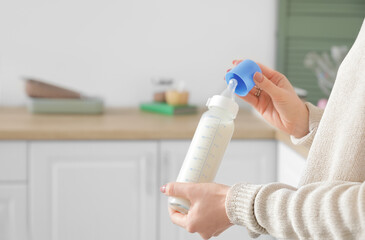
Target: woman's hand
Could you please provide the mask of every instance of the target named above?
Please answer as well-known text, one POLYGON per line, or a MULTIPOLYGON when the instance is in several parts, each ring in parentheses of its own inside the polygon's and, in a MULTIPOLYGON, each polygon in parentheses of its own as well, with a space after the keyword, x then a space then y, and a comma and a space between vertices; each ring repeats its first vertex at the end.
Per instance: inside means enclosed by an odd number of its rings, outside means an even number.
POLYGON ((194 233, 196 232, 200 234, 203 239, 208 239, 214 236, 217 236, 231 226, 232 226, 226 214, 225 205, 225 201, 229 186, 213 183, 170 183, 161 187, 161 192, 168 196, 180 197, 189 200, 191 204, 189 212, 186 215, 169 208, 170 217, 173 223, 184 228, 189 232, 194 233))
MULTIPOLYGON (((254 87, 249 93, 249 94, 241 98, 250 104, 270 123, 280 129, 297 138, 300 138, 306 135, 309 131, 309 125, 308 121, 309 115, 307 107, 300 99, 295 92, 294 89, 286 77, 282 74, 261 64, 258 64, 262 71, 262 73, 256 72, 254 76, 254 80, 256 84, 262 91, 259 97, 255 96, 257 89, 254 87)), ((243 60, 234 60, 233 65, 235 66, 243 60)))

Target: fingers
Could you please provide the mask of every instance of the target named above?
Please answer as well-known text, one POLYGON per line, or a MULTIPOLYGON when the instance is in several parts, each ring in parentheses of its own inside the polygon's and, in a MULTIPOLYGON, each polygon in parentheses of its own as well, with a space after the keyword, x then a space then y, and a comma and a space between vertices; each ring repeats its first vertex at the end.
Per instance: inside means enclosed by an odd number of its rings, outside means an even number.
POLYGON ((187 219, 187 215, 185 214, 183 214, 169 207, 168 209, 171 221, 175 224, 181 227, 185 228, 187 224, 186 225, 187 219))
POLYGON ((236 95, 240 98, 246 101, 247 102, 251 105, 255 107, 256 107, 259 102, 259 98, 254 95, 256 90, 255 88, 253 89, 245 96, 240 96, 236 95))
POLYGON ((267 78, 268 79, 273 82, 277 86, 284 83, 285 84, 284 82, 288 82, 286 78, 283 74, 264 65, 259 63, 257 63, 262 71, 262 72, 267 78), (286 79, 286 81, 282 81, 285 80, 286 79))
MULTIPOLYGON (((278 85, 278 84, 281 80, 285 78, 285 76, 279 72, 264 65, 260 63, 257 63, 260 68, 262 72, 270 81, 274 82, 274 84, 278 85)), ((241 60, 233 60, 233 63, 234 67, 243 61, 241 60)))
POLYGON ((224 230, 220 230, 214 233, 213 236, 215 237, 219 236, 223 231, 224 233, 225 228, 224 230))
MULTIPOLYGON (((257 63, 262 71, 262 73, 270 79, 276 74, 280 73, 278 72, 277 71, 266 66, 262 64, 257 62, 257 63)), ((244 60, 233 60, 232 63, 235 67, 236 66, 244 60)))
POLYGON ((272 98, 280 97, 280 96, 282 93, 282 89, 280 88, 274 83, 267 78, 264 74, 257 72, 254 75, 254 81, 257 87, 261 88, 263 90, 272 98))
POLYGON ((212 236, 205 234, 200 234, 199 232, 199 235, 203 238, 201 239, 208 240, 212 237, 212 236))
POLYGON ((184 198, 189 199, 191 190, 192 188, 192 184, 190 183, 186 183, 174 182, 172 183, 168 183, 165 187, 165 195, 169 196, 180 197, 184 198))
POLYGON ((232 64, 235 66, 242 62, 244 60, 236 60, 238 59, 234 60, 233 59, 232 64))
POLYGON ((278 72, 260 63, 257 63, 259 66, 262 72, 266 77, 270 79, 277 73, 278 73, 278 72))
MULTIPOLYGON (((234 60, 232 61, 233 67, 233 68, 239 64, 239 63, 243 61, 244 60, 234 60)), ((228 72, 232 70, 232 68, 230 68, 226 71, 228 72)), ((225 81, 225 78, 224 79, 225 81)))
MULTIPOLYGON (((278 73, 278 72, 262 64, 257 62, 257 63, 265 76, 268 76, 266 77, 271 78, 274 74, 278 73)), ((244 60, 233 60, 232 63, 235 67, 236 66, 244 60)))

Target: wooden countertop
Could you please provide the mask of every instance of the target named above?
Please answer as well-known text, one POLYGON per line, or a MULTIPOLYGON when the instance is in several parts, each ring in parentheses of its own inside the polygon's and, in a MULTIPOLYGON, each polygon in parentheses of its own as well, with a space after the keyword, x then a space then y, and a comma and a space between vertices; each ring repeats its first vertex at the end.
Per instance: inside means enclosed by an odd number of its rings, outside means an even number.
MULTIPOLYGON (((25 108, 16 108, 0 107, 0 139, 3 140, 128 140, 191 139, 201 116, 202 112, 192 115, 170 116, 162 115, 153 113, 143 112, 135 108, 125 108, 107 109, 103 115, 67 115, 29 114, 25 108)), ((290 145, 291 143, 289 138, 286 134, 278 132, 262 120, 247 110, 241 109, 235 121, 235 131, 233 137, 235 139, 278 139, 290 145)), ((308 151, 301 149, 304 153, 308 151)))

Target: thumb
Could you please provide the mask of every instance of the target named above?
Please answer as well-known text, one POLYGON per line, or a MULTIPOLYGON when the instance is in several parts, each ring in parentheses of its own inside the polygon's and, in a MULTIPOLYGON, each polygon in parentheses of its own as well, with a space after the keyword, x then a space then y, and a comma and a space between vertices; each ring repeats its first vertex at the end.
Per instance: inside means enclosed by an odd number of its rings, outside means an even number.
POLYGON ((265 91, 271 97, 276 97, 280 95, 282 90, 271 81, 263 74, 259 72, 256 72, 254 75, 253 79, 257 87, 258 87, 265 91))
POLYGON ((184 198, 189 199, 190 193, 192 186, 192 184, 190 183, 185 183, 175 182, 171 182, 173 183, 169 183, 164 186, 164 191, 163 193, 168 196, 180 197, 184 198))

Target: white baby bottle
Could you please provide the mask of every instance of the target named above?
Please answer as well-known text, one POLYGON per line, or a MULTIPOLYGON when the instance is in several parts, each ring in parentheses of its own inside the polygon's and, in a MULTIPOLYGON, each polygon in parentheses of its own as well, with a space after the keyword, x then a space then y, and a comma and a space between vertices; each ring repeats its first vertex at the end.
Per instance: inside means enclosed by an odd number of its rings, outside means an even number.
MULTIPOLYGON (((196 183, 201 182, 212 182, 214 179, 224 154, 227 146, 231 139, 234 129, 234 120, 238 112, 238 105, 234 99, 234 94, 237 83, 236 79, 231 79, 226 90, 223 91, 221 95, 216 95, 209 99, 206 104, 209 110, 203 114, 201 118, 195 133, 180 171, 176 182, 192 182, 196 183)), ((188 200, 174 197, 169 197, 169 206, 182 213, 187 213, 191 204, 188 200)))
MULTIPOLYGON (((192 182, 196 183, 209 182, 213 182, 227 147, 233 134, 234 128, 234 122, 239 108, 234 99, 234 95, 244 96, 248 94, 255 84, 253 80, 253 75, 257 72, 262 72, 259 67, 253 60, 245 60, 238 65, 226 74, 227 87, 220 95, 216 95, 209 99, 206 104, 209 110, 203 114, 201 118, 185 158, 176 182, 192 182)), ((190 206, 190 202, 185 199, 173 197, 169 197, 169 206, 178 211, 185 214, 189 211, 190 206)))

